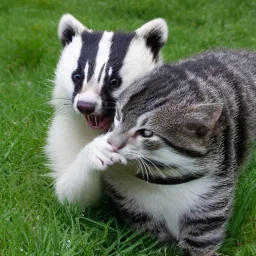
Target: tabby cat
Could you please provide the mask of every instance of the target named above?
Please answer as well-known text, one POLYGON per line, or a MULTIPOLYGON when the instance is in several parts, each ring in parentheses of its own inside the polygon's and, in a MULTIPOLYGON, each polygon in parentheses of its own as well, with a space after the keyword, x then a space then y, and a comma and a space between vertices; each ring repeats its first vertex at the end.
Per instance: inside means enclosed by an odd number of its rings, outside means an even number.
POLYGON ((114 128, 110 135, 106 135, 113 149, 130 160, 135 160, 139 162, 140 168, 131 173, 121 169, 105 171, 105 181, 108 192, 118 207, 122 216, 131 226, 150 233, 158 238, 161 243, 175 243, 186 251, 186 255, 197 256, 215 255, 225 235, 225 228, 232 211, 235 184, 239 169, 248 155, 249 144, 255 139, 256 130, 256 52, 232 50, 224 50, 204 53, 192 58, 181 61, 177 64, 166 64, 155 69, 143 78, 136 81, 123 92, 117 103, 114 128))

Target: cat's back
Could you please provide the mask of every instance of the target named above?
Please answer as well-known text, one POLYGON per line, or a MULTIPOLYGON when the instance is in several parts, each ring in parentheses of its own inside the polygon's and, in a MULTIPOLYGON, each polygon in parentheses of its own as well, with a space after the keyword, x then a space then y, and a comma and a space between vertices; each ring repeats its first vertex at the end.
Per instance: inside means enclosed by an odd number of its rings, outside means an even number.
POLYGON ((186 76, 186 79, 191 85, 188 90, 198 92, 200 89, 200 93, 205 96, 206 101, 216 102, 222 102, 225 106, 230 120, 242 119, 240 123, 243 123, 244 129, 248 130, 254 139, 256 136, 256 59, 256 52, 244 50, 220 50, 216 51, 210 51, 185 60, 180 61, 177 65, 177 67, 185 72, 186 76), (194 84, 190 82, 193 80, 194 84))
POLYGON ((204 72, 211 74, 218 75, 213 71, 219 72, 224 74, 229 68, 234 72, 242 72, 238 75, 256 76, 256 52, 252 51, 242 50, 235 50, 227 49, 225 50, 208 51, 190 58, 182 60, 177 64, 185 69, 187 69, 197 73, 199 75, 204 72))

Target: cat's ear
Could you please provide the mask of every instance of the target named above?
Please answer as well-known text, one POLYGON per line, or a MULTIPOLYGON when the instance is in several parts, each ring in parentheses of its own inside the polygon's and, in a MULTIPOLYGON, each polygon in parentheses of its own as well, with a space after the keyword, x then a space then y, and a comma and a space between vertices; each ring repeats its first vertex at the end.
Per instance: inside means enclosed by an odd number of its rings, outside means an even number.
POLYGON ((73 37, 80 34, 84 31, 90 31, 90 30, 86 28, 83 24, 71 15, 70 14, 66 14, 61 17, 58 28, 58 35, 61 42, 63 46, 64 46, 72 42, 73 37))
POLYGON ((186 128, 190 130, 195 132, 198 137, 203 137, 210 133, 214 128, 221 115, 223 108, 223 104, 213 103, 211 104, 201 104, 193 106, 188 110, 190 110, 186 115, 186 128))
POLYGON ((141 27, 136 30, 136 34, 141 37, 145 39, 147 47, 150 48, 155 58, 157 57, 159 52, 162 47, 166 42, 168 38, 168 26, 165 20, 161 18, 156 18, 145 24, 141 27))

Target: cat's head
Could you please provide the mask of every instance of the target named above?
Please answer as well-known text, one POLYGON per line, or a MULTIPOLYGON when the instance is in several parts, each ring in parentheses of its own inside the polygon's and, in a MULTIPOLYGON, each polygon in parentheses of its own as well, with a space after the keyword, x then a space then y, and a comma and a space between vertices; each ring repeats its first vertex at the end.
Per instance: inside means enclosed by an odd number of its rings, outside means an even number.
POLYGON ((151 70, 162 62, 160 54, 160 50, 167 40, 168 32, 168 28, 166 22, 160 18, 152 20, 136 30, 132 32, 124 32, 94 31, 86 27, 72 16, 66 13, 60 20, 58 32, 59 38, 63 46, 63 50, 56 71, 54 98, 55 105, 58 107, 63 103, 63 98, 70 99, 73 109, 78 113, 86 117, 90 126, 95 129, 103 129, 108 128, 113 118, 115 111, 115 101, 125 88, 130 84, 138 77, 143 75, 151 70))
MULTIPOLYGON (((187 169, 192 170, 200 164, 200 159, 206 155, 211 148, 214 138, 219 130, 219 121, 222 113, 223 107, 222 103, 199 102, 192 100, 177 99, 174 92, 179 86, 179 81, 169 79, 167 83, 168 77, 160 77, 159 79, 154 75, 137 81, 133 84, 121 95, 120 99, 117 103, 116 113, 114 122, 115 126, 109 138, 109 143, 123 154, 129 159, 144 159, 149 164, 154 164, 159 167, 169 166, 179 168, 183 171, 187 169)), ((185 93, 189 96, 189 91, 185 93)))

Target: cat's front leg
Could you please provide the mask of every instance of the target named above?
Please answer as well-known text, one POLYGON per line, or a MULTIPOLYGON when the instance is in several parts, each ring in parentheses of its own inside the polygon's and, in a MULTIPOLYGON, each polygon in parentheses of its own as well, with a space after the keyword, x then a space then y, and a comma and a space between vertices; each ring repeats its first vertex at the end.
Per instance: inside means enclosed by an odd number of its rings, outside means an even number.
POLYGON ((226 223, 229 217, 224 215, 223 216, 219 215, 220 216, 202 218, 186 223, 187 228, 180 240, 179 245, 188 253, 185 255, 194 256, 215 256, 219 255, 216 252, 219 248, 225 236, 225 229, 226 223))
POLYGON ((78 154, 76 158, 72 164, 66 168, 63 172, 59 172, 60 175, 56 177, 56 182, 55 187, 57 196, 62 203, 65 199, 66 200, 72 203, 77 203, 83 208, 91 206, 97 204, 101 196, 102 191, 101 180, 101 171, 105 170, 108 166, 113 164, 116 162, 126 163, 126 159, 122 156, 115 152, 114 153, 111 145, 107 141, 108 135, 103 135, 96 138, 90 143, 83 148, 78 154))

